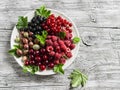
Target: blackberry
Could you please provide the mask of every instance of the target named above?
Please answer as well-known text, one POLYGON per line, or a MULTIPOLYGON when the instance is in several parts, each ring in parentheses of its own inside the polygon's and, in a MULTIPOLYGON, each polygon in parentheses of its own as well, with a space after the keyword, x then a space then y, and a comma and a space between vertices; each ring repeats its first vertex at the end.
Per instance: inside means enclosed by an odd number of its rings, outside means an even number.
POLYGON ((36 31, 35 34, 39 34, 40 36, 41 32, 40 31, 36 31))

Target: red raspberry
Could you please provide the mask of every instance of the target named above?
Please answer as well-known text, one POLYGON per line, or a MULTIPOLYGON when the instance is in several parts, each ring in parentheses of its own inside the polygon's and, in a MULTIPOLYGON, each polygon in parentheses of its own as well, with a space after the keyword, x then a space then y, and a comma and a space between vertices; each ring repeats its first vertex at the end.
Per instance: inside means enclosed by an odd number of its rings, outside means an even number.
POLYGON ((56 46, 55 50, 56 48, 56 52, 60 52, 61 50, 60 51, 60 46, 56 46))
POLYGON ((64 56, 66 54, 63 52, 61 52, 61 56, 64 56))
POLYGON ((61 58, 61 54, 57 53, 55 53, 55 59, 60 59, 61 58))
POLYGON ((69 47, 71 45, 71 41, 70 40, 66 40, 64 41, 65 45, 69 47))
POLYGON ((53 47, 55 47, 59 45, 57 41, 53 42, 53 47))
POLYGON ((59 64, 59 60, 54 60, 54 64, 56 65, 59 64))
POLYGON ((67 52, 66 56, 69 58, 73 57, 72 56, 72 53, 71 52, 67 52))
POLYGON ((66 52, 67 51, 67 47, 65 45, 61 45, 61 50, 65 51, 66 52))
POLYGON ((57 41, 57 37, 55 36, 51 36, 52 40, 53 41, 57 41))
POLYGON ((59 45, 64 45, 64 41, 62 40, 58 40, 59 45))
POLYGON ((49 35, 48 34, 47 39, 51 39, 51 36, 49 35))
POLYGON ((49 53, 50 52, 54 50, 53 46, 47 46, 46 49, 49 53))
POLYGON ((65 64, 66 61, 65 58, 61 58, 60 61, 61 64, 65 64))
POLYGON ((49 52, 50 57, 51 56, 54 56, 56 54, 54 53, 56 52, 53 51, 49 52))
POLYGON ((71 39, 72 38, 72 34, 68 32, 66 32, 66 34, 65 38, 67 39, 71 39))
POLYGON ((75 48, 75 44, 71 44, 70 47, 71 50, 75 48))
POLYGON ((47 46, 52 45, 53 45, 53 44, 52 40, 48 39, 50 40, 46 40, 46 45, 49 45, 47 46))

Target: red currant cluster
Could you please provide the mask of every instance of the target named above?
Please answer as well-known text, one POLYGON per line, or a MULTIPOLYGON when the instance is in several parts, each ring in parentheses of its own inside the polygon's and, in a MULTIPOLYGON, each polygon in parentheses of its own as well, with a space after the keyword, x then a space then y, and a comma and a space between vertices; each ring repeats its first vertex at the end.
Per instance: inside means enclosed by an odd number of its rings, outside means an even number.
POLYGON ((61 31, 66 31, 70 33, 72 33, 72 30, 69 28, 72 27, 72 23, 68 22, 67 20, 62 18, 61 16, 55 17, 54 14, 51 14, 48 18, 46 22, 42 24, 42 27, 46 30, 47 30, 49 34, 55 35, 59 33, 61 31))

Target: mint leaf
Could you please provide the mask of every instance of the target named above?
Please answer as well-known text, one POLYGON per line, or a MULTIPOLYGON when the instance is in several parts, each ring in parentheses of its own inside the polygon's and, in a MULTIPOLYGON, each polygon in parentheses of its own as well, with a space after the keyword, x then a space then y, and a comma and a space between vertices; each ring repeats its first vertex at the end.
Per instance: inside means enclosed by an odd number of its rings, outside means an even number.
POLYGON ((27 17, 20 16, 19 15, 18 20, 16 27, 18 30, 23 28, 27 28, 28 26, 28 21, 27 17))
POLYGON ((50 16, 51 12, 51 11, 46 9, 45 6, 42 6, 38 9, 36 9, 35 14, 43 17, 48 18, 50 16))
POLYGON ((66 33, 64 32, 59 32, 59 34, 58 34, 61 39, 64 39, 66 35, 66 33))
POLYGON ((42 35, 45 39, 46 38, 48 34, 47 31, 43 30, 45 31, 42 31, 42 35))
POLYGON ((74 44, 77 44, 80 40, 80 38, 78 37, 74 37, 72 40, 74 44))
POLYGON ((69 77, 71 80, 70 84, 72 88, 73 87, 77 87, 81 85, 83 87, 86 83, 88 79, 89 78, 78 70, 73 70, 73 71, 69 77))
POLYGON ((63 64, 57 64, 59 65, 55 65, 53 69, 53 71, 57 73, 64 74, 64 71, 62 67, 63 67, 63 64))
POLYGON ((45 45, 45 42, 48 34, 47 31, 42 31, 42 35, 38 35, 38 34, 34 36, 40 41, 40 44, 45 45))
POLYGON ((35 74, 35 72, 39 71, 39 67, 37 66, 23 66, 23 71, 24 73, 29 72, 32 74, 35 74))

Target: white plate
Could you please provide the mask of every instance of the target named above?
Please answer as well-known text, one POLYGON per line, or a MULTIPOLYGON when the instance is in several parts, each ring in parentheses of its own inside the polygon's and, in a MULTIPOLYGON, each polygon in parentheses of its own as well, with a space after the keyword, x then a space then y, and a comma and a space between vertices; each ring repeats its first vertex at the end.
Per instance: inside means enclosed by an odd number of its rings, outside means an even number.
MULTIPOLYGON (((73 32, 72 35, 73 33, 73 38, 75 36, 79 37, 79 34, 77 29, 73 21, 69 18, 63 13, 59 11, 51 9, 48 9, 52 11, 51 12, 57 16, 61 16, 69 21, 73 24, 72 28, 73 32)), ((70 65, 74 60, 78 53, 79 47, 79 43, 78 43, 75 48, 76 49, 72 50, 73 57, 67 60, 63 67, 63 69, 66 69, 69 65, 70 67, 70 65)), ((16 26, 15 26, 12 32, 11 39, 11 48, 13 48, 13 45, 17 44, 14 42, 14 41, 17 35, 18 36, 19 35, 18 30, 17 32, 16 26)), ((39 71, 34 74, 41 75, 49 75, 56 74, 52 71, 54 70, 46 70, 42 71, 39 71)), ((34 11, 31 12, 25 15, 26 16, 28 17, 28 21, 30 21, 33 17, 34 15, 34 11)), ((17 58, 14 56, 15 59, 21 67, 23 67, 23 63, 21 59, 22 58, 17 58)))

